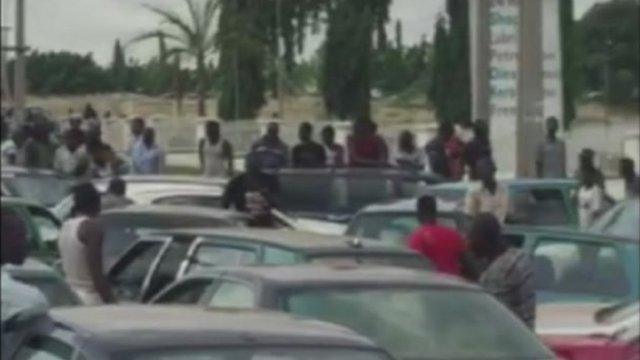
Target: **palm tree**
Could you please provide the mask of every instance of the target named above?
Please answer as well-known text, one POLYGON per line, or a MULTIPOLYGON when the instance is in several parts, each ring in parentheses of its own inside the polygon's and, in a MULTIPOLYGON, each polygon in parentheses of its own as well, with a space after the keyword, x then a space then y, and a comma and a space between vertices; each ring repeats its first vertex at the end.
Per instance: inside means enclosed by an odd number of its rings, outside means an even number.
MULTIPOLYGON (((207 76, 206 65, 207 59, 215 50, 214 18, 219 8, 219 0, 206 0, 202 1, 192 0, 184 0, 188 9, 189 16, 185 19, 173 11, 146 4, 145 7, 162 18, 163 22, 169 25, 169 31, 154 31, 137 36, 133 41, 140 41, 148 39, 157 38, 162 42, 169 39, 176 44, 169 50, 165 50, 164 56, 184 54, 195 59, 198 85, 197 91, 198 95, 198 116, 206 116, 206 105, 205 107, 207 76)), ((167 59, 160 59, 161 63, 167 59)))

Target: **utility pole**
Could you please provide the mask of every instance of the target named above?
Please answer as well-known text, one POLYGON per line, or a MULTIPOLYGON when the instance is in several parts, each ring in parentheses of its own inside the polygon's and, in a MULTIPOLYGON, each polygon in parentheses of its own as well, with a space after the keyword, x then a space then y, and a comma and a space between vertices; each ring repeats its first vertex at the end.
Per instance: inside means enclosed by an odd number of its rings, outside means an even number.
POLYGON ((282 0, 276 0, 276 11, 277 33, 276 37, 277 45, 277 55, 276 53, 277 60, 276 65, 277 69, 278 105, 279 118, 282 119, 284 118, 284 103, 283 90, 284 92, 283 66, 280 43, 282 35, 282 0))
MULTIPOLYGON (((6 54, 8 50, 3 47, 0 53, 0 78, 1 84, 2 100, 7 101, 12 98, 10 89, 9 84, 7 68, 7 59, 6 54)), ((6 26, 2 26, 1 40, 2 44, 8 44, 8 33, 10 28, 6 26)))
POLYGON ((14 74, 14 98, 15 114, 17 122, 19 123, 24 121, 26 85, 25 70, 25 54, 27 50, 25 43, 25 0, 16 0, 16 14, 15 33, 16 31, 15 46, 16 56, 14 74))

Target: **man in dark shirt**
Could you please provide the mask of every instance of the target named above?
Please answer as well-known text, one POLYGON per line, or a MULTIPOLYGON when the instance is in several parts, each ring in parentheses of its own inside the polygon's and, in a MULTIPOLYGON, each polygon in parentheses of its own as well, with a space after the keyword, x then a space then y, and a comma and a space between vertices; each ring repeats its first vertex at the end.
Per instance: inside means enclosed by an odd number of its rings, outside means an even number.
POLYGON ((299 126, 299 135, 300 143, 295 146, 292 151, 292 161, 293 167, 302 168, 315 168, 324 167, 326 164, 326 154, 324 148, 319 144, 312 140, 312 136, 313 128, 311 124, 306 121, 299 126))

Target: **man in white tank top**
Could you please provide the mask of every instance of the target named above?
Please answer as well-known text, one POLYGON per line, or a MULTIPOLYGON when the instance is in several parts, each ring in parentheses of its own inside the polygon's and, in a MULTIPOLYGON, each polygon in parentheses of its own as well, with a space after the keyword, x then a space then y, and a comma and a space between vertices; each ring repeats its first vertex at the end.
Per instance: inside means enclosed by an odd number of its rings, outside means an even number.
POLYGON ((101 207, 100 195, 92 184, 88 183, 79 185, 73 189, 74 206, 71 218, 64 223, 61 230, 58 244, 61 256, 62 265, 67 281, 86 305, 95 305, 114 302, 110 287, 104 275, 102 261, 102 254, 104 234, 103 223, 98 219, 101 207))
POLYGON ((233 173, 233 151, 231 146, 228 141, 221 139, 219 122, 214 121, 207 121, 205 130, 206 134, 206 138, 201 140, 199 146, 199 155, 202 172, 205 177, 231 177, 233 173))

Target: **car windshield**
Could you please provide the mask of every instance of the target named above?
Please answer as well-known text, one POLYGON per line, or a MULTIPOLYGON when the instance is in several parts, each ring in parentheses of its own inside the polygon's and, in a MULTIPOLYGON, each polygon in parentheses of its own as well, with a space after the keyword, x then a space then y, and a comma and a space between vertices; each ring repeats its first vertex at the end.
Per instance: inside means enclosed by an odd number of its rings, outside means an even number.
POLYGON ((126 360, 230 360, 389 360, 388 356, 380 352, 352 349, 325 347, 317 349, 300 347, 290 348, 283 348, 279 347, 269 348, 258 348, 252 347, 239 348, 201 349, 183 349, 154 351, 137 354, 118 356, 126 360))
POLYGON ((536 286, 539 302, 548 302, 571 301, 590 302, 599 301, 608 303, 613 302, 620 302, 638 295, 638 286, 640 269, 638 265, 638 244, 625 244, 618 247, 613 244, 599 243, 574 242, 550 237, 538 242, 534 251, 534 263, 536 275, 536 286))
POLYGON ((399 181, 381 176, 324 176, 301 174, 279 174, 279 191, 276 197, 276 201, 280 209, 286 212, 311 216, 315 215, 325 219, 329 216, 349 216, 364 207, 371 204, 405 197, 409 197, 413 195, 404 181, 399 181))
MULTIPOLYGON (((414 212, 398 212, 394 213, 363 213, 354 218, 347 231, 347 235, 370 239, 380 240, 385 243, 401 245, 404 246, 409 235, 420 226, 417 216, 414 212)), ((438 216, 438 223, 443 226, 457 229, 459 225, 453 216, 438 216)))
POLYGON ((640 200, 634 200, 620 204, 601 216, 594 224, 591 229, 591 231, 611 235, 625 237, 640 240, 640 223, 638 220, 640 217, 640 200))
POLYGON ((11 194, 22 198, 36 202, 46 207, 53 207, 70 193, 74 181, 53 176, 18 176, 11 178, 3 178, 3 182, 11 194))
POLYGON ((401 359, 531 359, 552 358, 547 351, 530 331, 493 298, 481 292, 454 290, 387 288, 363 289, 336 289, 313 289, 291 292, 281 297, 281 304, 285 311, 298 315, 306 316, 340 324, 368 337, 392 353, 395 358, 401 359))

